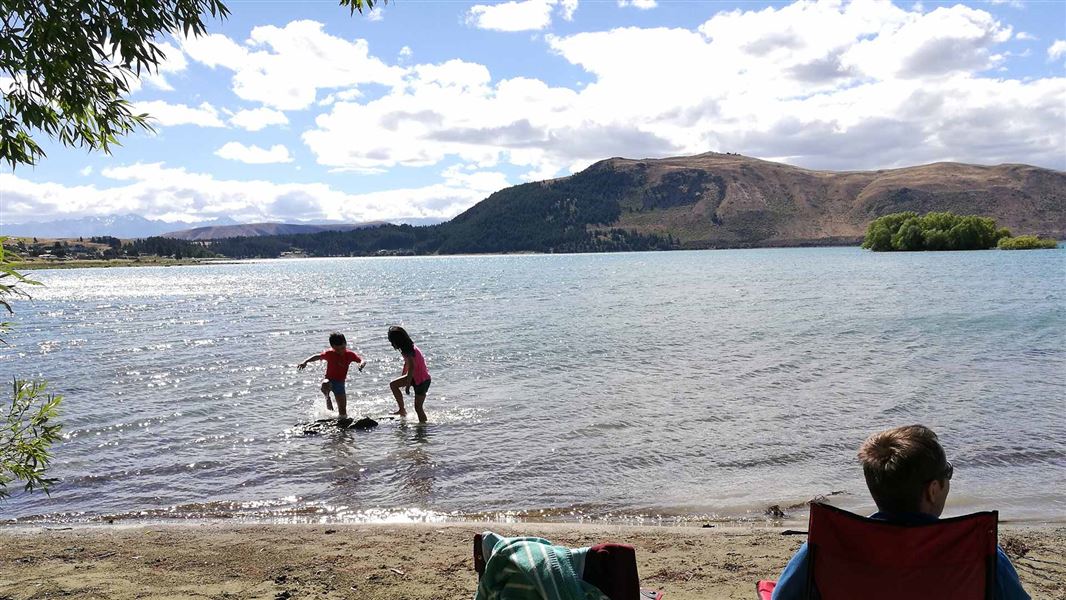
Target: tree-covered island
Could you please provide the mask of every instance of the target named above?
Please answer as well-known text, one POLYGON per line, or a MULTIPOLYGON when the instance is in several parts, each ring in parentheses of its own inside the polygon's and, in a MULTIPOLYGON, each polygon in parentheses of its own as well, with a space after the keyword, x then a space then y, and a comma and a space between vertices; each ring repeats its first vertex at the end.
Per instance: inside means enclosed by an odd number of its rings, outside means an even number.
POLYGON ((1030 236, 1012 237, 1008 229, 998 227, 994 219, 971 215, 958 215, 948 212, 932 212, 922 215, 912 212, 901 212, 881 216, 869 224, 862 247, 874 251, 943 251, 991 249, 997 247, 1005 249, 1057 248, 1058 241, 1030 236))

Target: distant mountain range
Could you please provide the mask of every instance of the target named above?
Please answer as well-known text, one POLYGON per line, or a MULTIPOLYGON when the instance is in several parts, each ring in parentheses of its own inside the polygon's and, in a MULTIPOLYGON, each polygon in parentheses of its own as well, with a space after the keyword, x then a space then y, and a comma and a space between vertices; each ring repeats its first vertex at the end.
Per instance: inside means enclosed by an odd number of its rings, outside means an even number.
MULTIPOLYGON (((618 190, 609 200, 610 216, 602 222, 586 224, 590 229, 621 228, 634 233, 670 234, 683 248, 820 244, 861 239, 870 220, 887 213, 946 211, 992 217, 1016 234, 1029 233, 1066 238, 1066 172, 1019 164, 983 166, 946 162, 887 170, 838 172, 809 170, 734 154, 707 153, 695 156, 651 160, 607 159, 572 177, 537 184, 545 191, 572 186, 580 179, 599 178, 618 190)), ((527 192, 518 186, 494 195, 453 220, 479 227, 527 192)))
POLYGON ((214 226, 224 226, 237 224, 236 220, 226 217, 200 222, 171 222, 147 219, 136 215, 129 214, 58 220, 45 222, 14 224, 0 223, 0 235, 15 237, 73 238, 81 237, 110 236, 124 239, 157 236, 173 230, 177 227, 186 228, 214 226))
POLYGON ((569 177, 512 187, 495 193, 446 224, 442 247, 449 251, 485 252, 551 249, 555 247, 610 246, 610 233, 619 230, 635 236, 666 236, 677 248, 693 248, 859 244, 870 220, 889 213, 947 211, 991 217, 1015 234, 1038 234, 1061 239, 1066 236, 1066 172, 1018 164, 991 166, 941 163, 887 170, 838 172, 810 170, 735 154, 708 153, 695 156, 647 160, 609 158, 569 177))
POLYGON ((214 240, 213 251, 232 257, 269 256, 296 250, 319 256, 395 253, 570 252, 691 248, 858 244, 871 220, 886 213, 945 211, 991 217, 1015 234, 1033 234, 1066 239, 1066 172, 1019 164, 988 166, 946 163, 873 171, 815 171, 734 154, 705 153, 697 156, 638 160, 619 158, 605 159, 572 176, 503 188, 448 222, 421 227, 394 224, 274 223, 240 224, 230 219, 220 219, 175 231, 175 224, 130 215, 0 226, 0 235, 56 237, 107 235, 124 238, 164 235, 189 240, 214 240))
MULTIPOLYGON (((15 224, 0 223, 0 236, 21 237, 66 238, 109 236, 125 239, 161 236, 195 241, 234 237, 275 235, 329 231, 343 231, 384 224, 384 221, 352 224, 348 223, 317 223, 307 224, 265 223, 243 224, 229 217, 225 217, 199 222, 171 222, 149 219, 135 215, 128 214, 15 224)), ((400 219, 395 222, 416 225, 433 225, 441 223, 444 219, 426 218, 400 219)))
POLYGON ((212 245, 212 250, 231 257, 274 256, 294 249, 318 256, 414 253, 572 252, 696 248, 859 244, 870 220, 888 213, 946 211, 992 217, 1015 234, 1036 234, 1063 239, 1066 235, 1066 172, 1018 164, 991 166, 943 163, 887 170, 838 172, 810 170, 734 154, 707 153, 698 156, 640 160, 617 158, 603 160, 572 176, 515 186, 496 192, 445 224, 419 228, 386 225, 350 231, 237 240, 212 245))
POLYGON ((372 226, 381 225, 385 222, 378 221, 358 224, 333 224, 315 225, 276 223, 258 223, 200 227, 176 231, 167 232, 162 236, 173 238, 194 241, 211 240, 234 237, 254 237, 263 236, 320 233, 326 231, 347 231, 372 226))

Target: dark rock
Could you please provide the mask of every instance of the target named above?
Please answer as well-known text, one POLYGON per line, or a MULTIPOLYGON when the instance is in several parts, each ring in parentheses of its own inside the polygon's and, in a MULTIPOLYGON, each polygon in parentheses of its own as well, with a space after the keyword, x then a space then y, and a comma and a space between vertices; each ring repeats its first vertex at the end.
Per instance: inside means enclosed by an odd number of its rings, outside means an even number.
POLYGON ((370 429, 378 426, 378 422, 373 419, 369 417, 364 417, 355 422, 352 427, 356 429, 370 429))

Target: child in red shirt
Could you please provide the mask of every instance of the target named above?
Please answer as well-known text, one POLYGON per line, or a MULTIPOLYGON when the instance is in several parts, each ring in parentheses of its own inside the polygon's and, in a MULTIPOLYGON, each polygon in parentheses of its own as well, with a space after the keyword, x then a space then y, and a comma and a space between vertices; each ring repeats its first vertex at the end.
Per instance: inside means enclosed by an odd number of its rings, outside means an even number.
POLYGON ((335 332, 329 336, 329 342, 331 349, 310 357, 297 366, 298 370, 303 370, 308 363, 323 360, 327 362, 326 373, 321 385, 321 390, 325 397, 328 410, 332 411, 333 407, 330 397, 331 390, 337 401, 338 415, 339 420, 347 419, 345 383, 349 366, 353 362, 357 363, 359 371, 362 371, 366 363, 359 355, 352 351, 347 349, 345 335, 335 332))

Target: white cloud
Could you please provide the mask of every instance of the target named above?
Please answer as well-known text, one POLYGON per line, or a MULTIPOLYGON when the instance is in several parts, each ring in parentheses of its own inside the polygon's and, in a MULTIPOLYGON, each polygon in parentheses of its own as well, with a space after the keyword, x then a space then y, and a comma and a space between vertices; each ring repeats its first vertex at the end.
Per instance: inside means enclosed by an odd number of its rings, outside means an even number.
POLYGON ((93 167, 91 166, 87 166, 79 170, 79 173, 83 176, 87 176, 91 175, 93 171, 93 167))
POLYGON ((453 165, 441 172, 445 185, 458 188, 464 188, 483 191, 489 193, 508 187, 510 183, 504 173, 477 170, 477 165, 453 165))
POLYGON ((208 34, 195 37, 181 39, 182 50, 193 60, 212 68, 221 67, 235 69, 249 57, 250 51, 244 47, 222 34, 208 34))
POLYGON ((1021 41, 1034 41, 1040 39, 1035 35, 1022 31, 1021 31, 1015 34, 1015 39, 1021 41))
POLYGON ((133 103, 134 114, 147 113, 155 123, 162 126, 195 125, 203 127, 225 127, 217 109, 207 102, 202 103, 197 107, 192 107, 182 104, 171 104, 164 101, 141 101, 133 103))
POLYGON ((363 96, 362 92, 356 88, 333 93, 332 93, 315 103, 319 106, 329 106, 337 102, 351 101, 359 98, 363 96))
POLYGON ((572 21, 579 4, 579 0, 560 0, 559 3, 561 15, 567 21, 572 21))
POLYGON ((186 70, 188 63, 185 55, 180 48, 166 42, 158 42, 158 46, 165 56, 154 73, 144 73, 141 78, 145 83, 164 91, 174 91, 173 87, 166 77, 170 75, 175 75, 186 70))
MULTIPOLYGON (((187 60, 233 72, 234 93, 263 107, 228 115, 205 102, 198 107, 155 102, 138 105, 167 125, 183 123, 252 129, 285 123, 284 107, 324 106, 301 138, 321 166, 335 170, 374 173, 398 167, 432 167, 441 174, 438 184, 407 190, 353 196, 325 186, 218 180, 206 175, 147 165, 107 170, 107 177, 128 177, 115 189, 63 188, 60 194, 40 187, 12 204, 63 213, 68 208, 39 200, 84 194, 112 212, 149 211, 211 216, 215 202, 249 218, 339 218, 364 219, 452 215, 508 182, 502 170, 523 181, 555 177, 609 156, 654 157, 718 150, 737 152, 814 168, 862 169, 951 160, 982 163, 1023 162, 1064 169, 1066 77, 1011 79, 993 71, 1012 55, 1005 43, 1020 37, 987 12, 961 6, 940 6, 927 13, 873 0, 847 2, 804 2, 755 10, 718 11, 699 27, 626 28, 542 37, 547 50, 581 70, 582 87, 554 85, 528 77, 497 78, 482 64, 461 60, 397 67, 372 56, 365 41, 327 36, 320 24, 306 21, 256 29, 244 44, 216 34, 182 42, 187 60), (367 93, 367 83, 384 86, 382 94, 367 93), (251 192, 261 192, 267 203, 260 209, 251 192)), ((265 163, 296 161, 286 146, 263 148, 230 142, 217 151, 225 159, 265 163)), ((1047 49, 1050 59, 1066 57, 1066 41, 1060 40, 1047 49)), ((551 1, 546 18, 548 23, 568 6, 551 1)), ((68 210, 97 211, 79 200, 68 210)))
POLYGON ((384 20, 384 9, 379 7, 375 7, 369 11, 366 16, 366 20, 373 22, 379 22, 384 20))
POLYGON ((237 142, 229 142, 214 152, 221 158, 252 164, 288 163, 293 160, 287 148, 283 145, 277 144, 268 149, 264 149, 254 145, 246 146, 237 142))
POLYGON ((391 86, 400 83, 404 74, 403 68, 388 65, 369 54, 369 44, 364 40, 347 40, 324 33, 322 24, 314 21, 294 21, 284 27, 262 26, 253 29, 247 42, 243 46, 218 33, 183 40, 182 47, 191 59, 211 67, 221 67, 233 71, 233 91, 238 97, 280 110, 298 110, 307 108, 314 103, 319 89, 337 89, 375 83, 391 86))
POLYGON ((413 55, 413 51, 410 47, 405 45, 399 51, 398 55, 400 59, 408 59, 413 55))
POLYGON ((0 189, 4 189, 5 217, 13 222, 50 220, 61 218, 133 213, 153 219, 193 221, 228 216, 243 222, 321 219, 354 222, 408 218, 451 218, 508 182, 501 174, 488 172, 461 173, 446 169, 441 182, 421 187, 360 194, 348 194, 324 184, 279 184, 267 181, 219 179, 207 174, 167 167, 161 163, 137 164, 103 169, 102 174, 116 182, 113 187, 77 186, 33 182, 9 173, 0 173, 0 189))
POLYGON ((1001 45, 1011 40, 1012 30, 987 13, 962 6, 939 7, 927 13, 905 10, 887 2, 858 0, 850 3, 804 2, 758 10, 718 12, 696 30, 680 28, 627 28, 544 38, 550 50, 589 73, 590 83, 575 90, 521 77, 496 81, 483 65, 461 61, 411 67, 403 83, 379 98, 334 104, 302 138, 321 164, 334 169, 376 173, 396 166, 423 167, 454 159, 488 168, 500 162, 523 169, 522 180, 556 176, 609 156, 652 157, 719 150, 739 152, 815 168, 879 168, 939 160, 963 160, 973 162, 1028 162, 1062 169, 1066 134, 1061 128, 1066 79, 1050 78, 1019 81, 987 76, 1011 55, 1001 45), (983 132, 984 140, 965 134, 966 130, 983 132))
POLYGON ((476 5, 470 8, 466 14, 466 21, 469 25, 482 29, 509 32, 543 30, 551 24, 553 10, 557 8, 564 19, 570 21, 578 6, 578 0, 511 0, 511 1, 488 5, 476 5))
MULTIPOLYGON (((486 167, 496 164, 504 153, 512 164, 530 166, 550 162, 558 168, 566 163, 556 147, 586 148, 603 140, 581 137, 592 124, 582 124, 583 117, 570 109, 578 93, 565 88, 551 88, 538 80, 519 78, 502 81, 493 87, 489 71, 481 65, 455 60, 439 65, 417 65, 405 86, 366 104, 340 103, 316 119, 317 128, 304 133, 304 141, 315 154, 320 164, 340 169, 374 172, 400 165, 409 166, 434 165, 451 155, 486 167)), ((608 150, 605 144, 598 151, 608 150)))
POLYGON ((617 0, 618 7, 633 7, 642 10, 648 10, 657 7, 657 0, 617 0))
POLYGON ((880 30, 875 38, 859 41, 842 55, 842 63, 855 68, 864 74, 880 78, 898 77, 907 78, 938 78, 951 73, 983 71, 996 66, 991 48, 996 44, 1008 41, 1012 34, 1011 28, 1001 24, 986 12, 958 5, 948 8, 941 7, 925 14, 908 13, 897 27, 880 30))
MULTIPOLYGON (((315 48, 355 49, 356 63, 375 64, 364 43, 327 37, 316 23, 272 29, 294 36, 285 44, 262 32, 243 46, 221 36, 206 36, 205 45, 185 47, 190 60, 234 71, 234 89, 246 96, 265 96, 269 91, 325 106, 301 139, 321 166, 338 171, 379 172, 396 167, 429 167, 440 174, 439 182, 422 187, 369 194, 348 194, 324 184, 280 184, 263 181, 236 181, 155 165, 135 165, 104 170, 117 183, 109 188, 38 185, 10 176, 0 179, 9 210, 23 219, 122 212, 207 218, 224 214, 243 220, 332 219, 357 221, 409 217, 450 217, 511 181, 501 172, 518 173, 515 182, 542 179, 577 170, 608 156, 654 157, 715 151, 736 152, 811 168, 854 169, 891 167, 946 160, 980 163, 1026 163, 1065 169, 1066 76, 1013 79, 992 71, 1011 55, 1012 30, 986 12, 961 6, 939 6, 926 13, 875 0, 849 2, 804 2, 762 9, 718 11, 698 28, 655 27, 542 36, 547 50, 584 72, 576 75, 588 85, 573 88, 525 77, 497 78, 482 64, 460 60, 398 68, 383 64, 377 75, 363 77, 337 65, 317 66, 315 48), (370 79, 386 87, 381 95, 362 92, 370 79)), ((232 145, 226 154, 290 158, 289 151, 232 145)), ((1066 57, 1066 41, 1058 40, 1047 49, 1050 59, 1066 57)), ((222 121, 209 104, 187 110, 222 121)))
POLYGON ((1056 60, 1066 55, 1066 40, 1057 40, 1048 47, 1047 52, 1049 60, 1056 60))
POLYGON ((241 110, 230 118, 230 123, 249 131, 258 131, 266 127, 274 125, 283 125, 288 124, 288 120, 283 112, 263 107, 254 109, 241 110))

